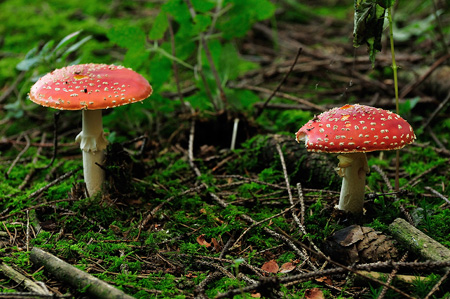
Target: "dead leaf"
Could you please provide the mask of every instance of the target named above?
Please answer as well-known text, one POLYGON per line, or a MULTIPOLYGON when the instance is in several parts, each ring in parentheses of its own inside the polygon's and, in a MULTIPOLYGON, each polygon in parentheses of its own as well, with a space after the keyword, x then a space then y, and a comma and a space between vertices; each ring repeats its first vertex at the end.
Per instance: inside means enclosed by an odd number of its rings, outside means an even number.
POLYGON ((311 289, 307 289, 305 292, 305 298, 310 299, 323 299, 325 298, 321 289, 317 288, 313 288, 311 289))
POLYGON ((260 268, 263 270, 270 273, 278 273, 279 269, 279 267, 276 261, 275 260, 271 260, 267 262, 263 264, 264 265, 260 268))
POLYGON ((253 292, 252 294, 251 292, 251 297, 254 298, 261 298, 261 294, 259 293, 257 293, 253 292))
POLYGON ((292 262, 288 262, 283 264, 282 264, 280 268, 279 272, 283 273, 287 273, 293 271, 296 267, 292 262))
POLYGON ((199 244, 202 245, 206 246, 207 248, 211 246, 211 244, 206 241, 204 237, 205 235, 206 234, 201 234, 201 235, 196 238, 198 239, 196 239, 199 244))
POLYGON ((326 276, 322 276, 324 277, 319 277, 315 279, 318 282, 323 282, 329 285, 332 285, 332 280, 328 277, 326 276))
POLYGON ((220 252, 222 250, 222 246, 219 243, 215 238, 212 238, 211 241, 212 242, 216 252, 220 252))

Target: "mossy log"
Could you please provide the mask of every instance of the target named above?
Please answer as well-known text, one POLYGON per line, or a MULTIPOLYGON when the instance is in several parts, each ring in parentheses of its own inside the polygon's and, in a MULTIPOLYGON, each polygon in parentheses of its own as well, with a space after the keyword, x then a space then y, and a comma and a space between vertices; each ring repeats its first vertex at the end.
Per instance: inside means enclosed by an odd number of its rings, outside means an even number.
POLYGON ((36 265, 41 265, 55 277, 71 285, 77 289, 84 289, 91 296, 95 298, 116 299, 132 299, 133 297, 126 294, 122 291, 95 277, 73 266, 51 254, 35 247, 30 251, 30 260, 36 265))
POLYGON ((425 234, 421 231, 413 226, 403 219, 397 218, 390 224, 389 228, 395 239, 401 243, 405 245, 413 252, 419 256, 426 260, 437 261, 450 261, 450 249, 449 249, 425 234))

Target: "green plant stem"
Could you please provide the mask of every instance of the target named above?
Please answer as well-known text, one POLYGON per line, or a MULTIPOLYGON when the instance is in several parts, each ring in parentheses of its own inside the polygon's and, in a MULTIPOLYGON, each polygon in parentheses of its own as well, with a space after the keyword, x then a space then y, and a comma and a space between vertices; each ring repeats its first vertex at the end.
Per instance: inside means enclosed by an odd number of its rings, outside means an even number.
POLYGON ((394 85, 396 104, 396 113, 399 114, 399 102, 398 85, 397 70, 398 68, 396 64, 395 55, 394 41, 393 34, 392 10, 390 6, 387 10, 388 12, 389 32, 391 50, 392 62, 392 66, 394 81, 394 85))
MULTIPOLYGON (((394 81, 395 100, 396 106, 396 113, 399 114, 399 98, 398 87, 397 68, 395 57, 395 53, 393 33, 392 11, 392 7, 388 7, 387 10, 388 14, 389 30, 390 44, 391 48, 392 66, 394 81)), ((397 149, 396 153, 395 170, 395 191, 399 191, 399 152, 397 149)))

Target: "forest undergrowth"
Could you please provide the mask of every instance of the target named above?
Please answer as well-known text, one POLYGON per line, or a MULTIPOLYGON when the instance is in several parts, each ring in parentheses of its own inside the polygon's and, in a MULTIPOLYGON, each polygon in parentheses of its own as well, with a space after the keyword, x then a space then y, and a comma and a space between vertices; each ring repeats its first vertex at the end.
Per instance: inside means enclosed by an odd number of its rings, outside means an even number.
POLYGON ((188 298, 449 298, 450 235, 449 166, 449 44, 450 23, 448 3, 440 0, 400 2, 393 6, 394 36, 399 89, 399 114, 411 124, 417 137, 414 143, 400 150, 399 191, 395 187, 395 151, 367 153, 369 166, 363 215, 354 215, 337 210, 341 180, 335 169, 338 163, 337 154, 311 153, 295 140, 295 134, 307 121, 329 109, 355 103, 396 111, 390 44, 385 22, 380 50, 372 61, 365 46, 353 47, 354 6, 351 1, 232 0, 104 1, 16 1, 0 2, 0 45, 0 171, 3 178, 0 182, 0 298, 110 298, 188 298), (124 65, 143 75, 153 87, 153 93, 146 101, 103 111, 103 121, 109 143, 103 166, 107 178, 101 195, 89 196, 84 186, 81 150, 75 139, 81 128, 81 111, 59 111, 38 106, 27 99, 31 87, 39 77, 57 68, 77 63, 102 63, 124 65), (68 272, 57 272, 50 263, 67 262, 68 272), (77 280, 73 266, 86 275, 77 280), (19 9, 22 23, 14 17, 19 9), (433 247, 442 255, 429 253, 433 247))

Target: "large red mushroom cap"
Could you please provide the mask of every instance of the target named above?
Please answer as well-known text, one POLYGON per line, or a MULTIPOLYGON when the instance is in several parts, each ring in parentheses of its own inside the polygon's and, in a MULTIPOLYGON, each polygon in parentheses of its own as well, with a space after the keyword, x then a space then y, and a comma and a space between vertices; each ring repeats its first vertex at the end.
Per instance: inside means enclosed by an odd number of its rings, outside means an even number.
POLYGON ((305 145, 308 151, 339 153, 366 152, 380 150, 393 150, 402 148, 406 145, 412 143, 416 138, 412 128, 405 120, 395 113, 378 108, 355 104, 332 109, 316 116, 302 127, 296 134, 296 141, 305 140, 305 145))
POLYGON ((152 88, 148 82, 144 77, 130 69, 120 66, 101 64, 83 64, 70 66, 55 70, 41 77, 32 87, 29 96, 32 101, 40 105, 57 109, 66 110, 91 110, 111 108, 143 100, 150 96, 152 92, 152 88))

